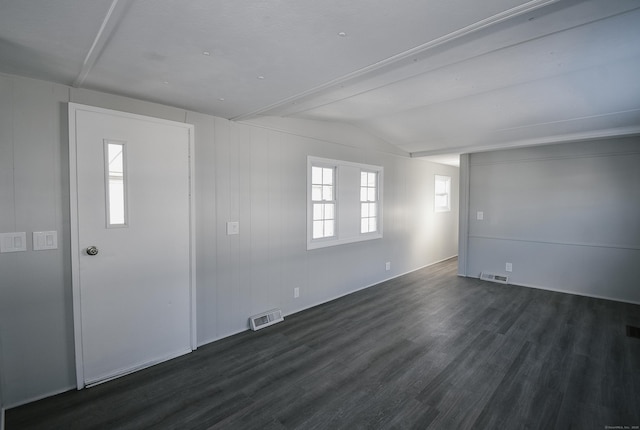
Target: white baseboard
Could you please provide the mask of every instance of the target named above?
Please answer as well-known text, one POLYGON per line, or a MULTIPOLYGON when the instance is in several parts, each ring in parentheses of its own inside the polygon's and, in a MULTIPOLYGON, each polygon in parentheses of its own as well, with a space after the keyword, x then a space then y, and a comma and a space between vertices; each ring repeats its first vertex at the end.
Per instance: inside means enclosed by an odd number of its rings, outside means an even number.
MULTIPOLYGON (((508 285, 520 287, 529 288, 547 291, 567 294, 579 296, 604 300, 640 305, 640 302, 626 300, 619 298, 602 295, 588 294, 579 291, 550 287, 540 286, 531 284, 523 283, 515 283, 509 282, 508 285)), ((464 276, 467 277, 477 279, 481 279, 476 276, 464 276)), ((463 276, 462 274, 457 276, 463 276)))
POLYGON ((4 405, 4 407, 6 410, 21 406, 30 403, 34 402, 50 397, 66 392, 78 389, 75 385, 71 386, 52 391, 47 393, 21 400, 21 401, 4 405))
POLYGON ((394 275, 375 282, 335 296, 326 299, 318 303, 309 305, 285 314, 285 316, 289 316, 330 302, 349 295, 360 291, 377 285, 400 277, 408 274, 443 262, 449 260, 458 256, 457 254, 434 262, 432 262, 417 268, 409 270, 405 272, 394 275))
MULTIPOLYGON (((324 300, 315 304, 311 304, 284 314, 285 317, 304 311, 354 293, 374 286, 379 284, 405 275, 442 262, 449 260, 458 256, 457 254, 424 265, 420 267, 406 271, 381 280, 338 295, 324 300)), ((198 347, 203 346, 246 331, 250 329, 248 322, 246 327, 235 330, 222 334, 215 338, 204 339, 198 342, 198 347)))

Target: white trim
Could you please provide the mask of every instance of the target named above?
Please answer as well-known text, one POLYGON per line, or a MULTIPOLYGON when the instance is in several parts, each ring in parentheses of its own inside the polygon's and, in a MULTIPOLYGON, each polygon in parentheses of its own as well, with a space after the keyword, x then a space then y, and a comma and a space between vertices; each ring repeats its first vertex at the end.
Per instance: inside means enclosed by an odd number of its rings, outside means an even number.
POLYGON ((491 240, 517 242, 532 243, 559 246, 584 247, 601 248, 605 248, 627 250, 640 251, 640 244, 619 244, 588 242, 572 242, 552 240, 531 239, 519 237, 507 237, 483 235, 468 235, 469 239, 476 239, 491 240))
POLYGON ((196 213, 195 160, 195 126, 192 124, 185 124, 188 128, 189 150, 189 181, 190 223, 189 227, 190 241, 190 261, 191 265, 190 272, 191 320, 191 350, 197 350, 197 325, 196 310, 197 310, 196 297, 196 213))
POLYGON ((470 158, 469 154, 461 154, 459 158, 460 159, 459 172, 459 216, 458 259, 458 275, 462 276, 466 276, 467 272, 468 244, 469 232, 469 209, 470 205, 469 201, 470 195, 470 158))
POLYGON ((90 380, 86 381, 86 387, 88 388, 93 387, 136 372, 143 369, 174 359, 192 352, 192 349, 186 349, 162 357, 130 368, 121 369, 115 372, 110 376, 106 378, 97 378, 94 380, 90 380))
POLYGON ((70 222, 72 281, 73 315, 74 327, 74 339, 76 374, 76 387, 78 390, 84 388, 84 380, 82 346, 82 323, 81 300, 79 268, 79 257, 80 253, 79 249, 78 214, 78 189, 77 166, 76 123, 76 113, 82 107, 73 103, 69 103, 69 150, 70 190, 70 222))
POLYGON ((539 146, 552 144, 576 142, 612 138, 627 137, 640 135, 640 126, 631 126, 629 127, 623 127, 592 131, 572 133, 520 140, 503 143, 470 145, 466 146, 450 147, 434 150, 418 151, 410 153, 411 158, 427 157, 432 155, 453 154, 457 153, 459 154, 485 152, 526 147, 539 146))
POLYGON ((79 269, 81 249, 79 243, 78 207, 77 142, 76 115, 78 111, 86 111, 174 126, 186 129, 188 133, 189 145, 189 163, 190 241, 190 342, 192 351, 197 348, 196 289, 195 226, 195 177, 194 146, 194 125, 190 124, 147 116, 91 106, 70 102, 68 106, 69 120, 69 161, 70 183, 70 222, 72 282, 74 337, 76 376, 76 388, 81 389, 85 387, 83 364, 81 298, 79 269))
MULTIPOLYGON (((531 284, 521 283, 514 283, 510 282, 507 287, 514 286, 518 287, 529 288, 572 295, 591 298, 614 301, 615 302, 633 304, 640 305, 640 301, 635 301, 625 300, 608 296, 592 294, 588 294, 572 290, 560 289, 562 288, 545 287, 531 284)), ((470 278, 477 279, 481 278, 474 276, 467 276, 470 278)))
POLYGON ((4 405, 4 409, 7 410, 18 407, 41 400, 47 398, 55 396, 72 390, 76 389, 76 387, 72 385, 48 392, 45 394, 39 394, 39 395, 23 399, 17 402, 6 405, 4 405))

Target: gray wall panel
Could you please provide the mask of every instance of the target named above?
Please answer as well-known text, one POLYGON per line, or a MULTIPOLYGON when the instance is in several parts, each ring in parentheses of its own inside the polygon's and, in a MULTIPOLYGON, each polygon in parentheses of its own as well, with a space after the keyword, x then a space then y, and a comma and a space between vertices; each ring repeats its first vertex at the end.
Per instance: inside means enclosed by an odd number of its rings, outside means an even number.
POLYGON ((640 302, 640 290, 635 286, 640 272, 640 154, 640 138, 625 138, 472 154, 469 168, 470 186, 468 276, 478 276, 482 270, 505 273, 505 262, 513 262, 513 271, 510 275, 513 283, 633 302, 640 302), (484 220, 477 220, 477 211, 484 212, 484 220))

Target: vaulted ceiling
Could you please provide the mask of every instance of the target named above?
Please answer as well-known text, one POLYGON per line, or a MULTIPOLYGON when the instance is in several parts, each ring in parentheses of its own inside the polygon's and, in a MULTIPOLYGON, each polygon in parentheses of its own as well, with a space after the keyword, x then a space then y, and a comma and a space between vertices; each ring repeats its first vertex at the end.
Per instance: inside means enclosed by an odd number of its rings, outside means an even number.
POLYGON ((415 156, 470 152, 505 147, 640 133, 640 2, 636 0, 263 0, 0 0, 0 72, 37 78, 167 104, 238 121, 255 119, 263 115, 345 122, 357 126, 415 156))

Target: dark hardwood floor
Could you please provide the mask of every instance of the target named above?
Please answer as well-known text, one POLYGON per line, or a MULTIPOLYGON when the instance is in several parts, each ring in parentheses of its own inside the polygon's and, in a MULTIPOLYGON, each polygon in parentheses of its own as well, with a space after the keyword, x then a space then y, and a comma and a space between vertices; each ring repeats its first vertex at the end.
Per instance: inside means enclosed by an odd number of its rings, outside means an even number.
POLYGON ((6 411, 7 430, 28 429, 353 429, 602 429, 615 426, 640 426, 640 339, 627 336, 626 325, 640 326, 640 306, 526 288, 488 283, 456 276, 457 260, 449 260, 286 318, 284 322, 257 332, 248 331, 202 347, 186 356, 86 390, 70 392, 6 411))

